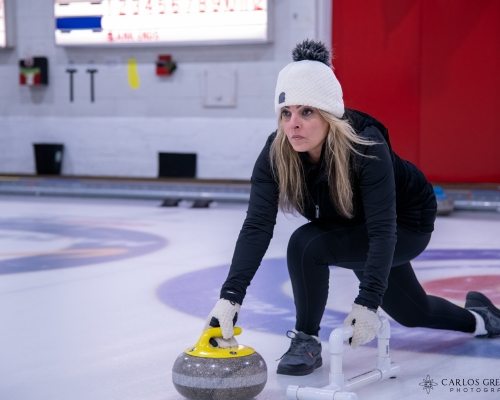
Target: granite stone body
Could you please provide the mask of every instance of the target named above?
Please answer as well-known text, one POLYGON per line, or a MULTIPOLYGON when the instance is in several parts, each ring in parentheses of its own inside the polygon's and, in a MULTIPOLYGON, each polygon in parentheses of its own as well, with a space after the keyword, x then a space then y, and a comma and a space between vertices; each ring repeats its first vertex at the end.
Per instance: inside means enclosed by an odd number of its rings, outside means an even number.
POLYGON ((248 356, 229 358, 204 358, 191 356, 184 353, 178 356, 174 364, 172 377, 175 388, 181 395, 191 400, 249 400, 261 392, 267 381, 267 366, 261 355, 256 352, 248 356))

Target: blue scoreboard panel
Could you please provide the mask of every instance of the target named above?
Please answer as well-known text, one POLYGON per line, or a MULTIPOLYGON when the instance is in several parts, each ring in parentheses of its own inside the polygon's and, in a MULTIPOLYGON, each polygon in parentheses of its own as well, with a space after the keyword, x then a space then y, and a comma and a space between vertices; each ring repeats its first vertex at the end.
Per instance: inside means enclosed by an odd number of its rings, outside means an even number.
POLYGON ((268 0, 62 0, 54 0, 55 18, 55 34, 56 44, 72 46, 77 45, 155 44, 186 44, 264 42, 268 41, 268 0))

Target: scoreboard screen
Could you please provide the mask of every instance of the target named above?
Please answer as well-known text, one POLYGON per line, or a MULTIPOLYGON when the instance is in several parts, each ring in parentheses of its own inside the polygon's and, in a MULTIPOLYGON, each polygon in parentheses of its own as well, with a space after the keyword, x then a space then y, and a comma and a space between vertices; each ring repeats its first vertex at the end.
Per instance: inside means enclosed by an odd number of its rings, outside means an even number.
POLYGON ((262 42, 268 41, 268 0, 62 0, 54 0, 55 16, 55 37, 57 45, 106 45, 129 44, 184 44, 262 42))
POLYGON ((3 48, 7 46, 7 41, 5 15, 5 7, 4 0, 0 0, 0 48, 3 48))

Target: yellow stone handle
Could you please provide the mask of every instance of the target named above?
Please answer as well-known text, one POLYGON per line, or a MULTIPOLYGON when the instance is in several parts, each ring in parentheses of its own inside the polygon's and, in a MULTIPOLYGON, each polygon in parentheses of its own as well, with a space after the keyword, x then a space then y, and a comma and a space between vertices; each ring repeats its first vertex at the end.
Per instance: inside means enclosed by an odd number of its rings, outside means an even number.
MULTIPOLYGON (((231 358, 244 356, 252 354, 255 352, 251 347, 239 345, 239 348, 215 348, 211 346, 209 342, 211 338, 218 337, 223 337, 221 327, 217 327, 215 328, 211 328, 204 331, 197 343, 193 347, 186 350, 185 353, 189 355, 207 358, 231 358)), ((243 330, 239 327, 234 327, 234 336, 240 335, 243 330)))
MULTIPOLYGON (((212 348, 209 343, 210 339, 216 337, 223 337, 222 331, 220 327, 213 327, 215 328, 210 328, 204 331, 202 335, 198 341, 196 345, 197 348, 209 349, 213 349, 212 348)), ((240 335, 242 333, 242 329, 239 327, 234 326, 234 336, 240 335)))

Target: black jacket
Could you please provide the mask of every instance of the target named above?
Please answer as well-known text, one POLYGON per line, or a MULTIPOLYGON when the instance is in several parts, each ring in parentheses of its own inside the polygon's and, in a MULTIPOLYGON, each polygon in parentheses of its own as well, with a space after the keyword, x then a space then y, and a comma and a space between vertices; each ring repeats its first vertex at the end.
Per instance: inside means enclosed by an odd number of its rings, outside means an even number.
MULTIPOLYGON (((390 270, 396 242, 396 224, 424 233, 429 233, 433 231, 437 205, 433 189, 421 171, 411 163, 400 158, 392 151, 387 129, 378 121, 366 114, 353 110, 346 109, 344 117, 361 137, 369 139, 379 144, 370 146, 356 145, 357 150, 363 154, 377 157, 369 158, 356 155, 352 158, 354 172, 352 177, 354 217, 349 220, 338 213, 330 198, 327 179, 322 162, 314 165, 309 164, 307 153, 299 153, 304 166, 306 185, 308 189, 303 216, 309 220, 315 220, 319 207, 319 217, 344 225, 366 223, 370 240, 364 277, 360 285, 360 292, 354 302, 370 307, 376 307, 382 303, 382 298, 387 286, 387 278, 390 270)), ((276 136, 276 132, 270 135, 264 148, 256 161, 251 179, 251 192, 247 215, 237 241, 228 277, 221 290, 221 297, 242 304, 246 291, 266 252, 272 236, 278 210, 278 186, 272 175, 269 158, 270 146, 276 136)))

